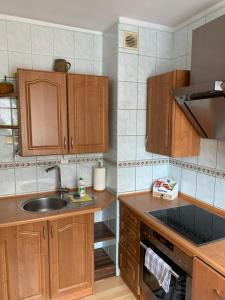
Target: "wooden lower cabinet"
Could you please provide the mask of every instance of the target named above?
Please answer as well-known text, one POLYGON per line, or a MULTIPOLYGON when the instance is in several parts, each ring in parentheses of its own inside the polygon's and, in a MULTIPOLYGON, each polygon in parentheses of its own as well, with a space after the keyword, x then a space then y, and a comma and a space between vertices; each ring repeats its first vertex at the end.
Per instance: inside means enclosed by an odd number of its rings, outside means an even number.
POLYGON ((126 283, 130 288, 137 298, 139 298, 140 291, 139 284, 139 228, 140 226, 138 217, 129 209, 124 205, 120 203, 120 244, 119 265, 122 277, 126 283))
POLYGON ((78 216, 60 219, 49 222, 49 229, 50 233, 49 242, 50 276, 50 293, 51 299, 75 299, 92 293, 94 273, 93 240, 94 235, 93 230, 93 214, 87 214, 78 216))
POLYGON ((94 263, 93 250, 94 246, 93 235, 93 213, 83 215, 58 219, 50 222, 40 222, 3 228, 0 229, 0 300, 47 300, 52 299, 69 300, 73 300, 93 293, 94 263))
POLYGON ((225 299, 225 277, 224 277, 216 271, 203 262, 197 258, 195 258, 194 261, 193 275, 192 296, 192 300, 221 300, 225 299))
POLYGON ((49 280, 48 259, 48 247, 47 226, 47 222, 40 222, 32 224, 28 224, 0 229, 0 300, 32 300, 40 300, 49 299, 48 280, 49 280))

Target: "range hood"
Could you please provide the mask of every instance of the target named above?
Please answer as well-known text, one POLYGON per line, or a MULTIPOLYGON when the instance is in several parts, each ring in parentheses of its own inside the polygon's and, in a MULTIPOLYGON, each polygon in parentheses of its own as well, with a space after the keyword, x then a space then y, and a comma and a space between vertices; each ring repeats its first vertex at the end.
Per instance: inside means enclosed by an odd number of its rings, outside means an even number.
POLYGON ((201 137, 214 139, 225 140, 225 15, 207 24, 200 27, 193 31, 192 46, 192 61, 190 77, 190 86, 188 87, 180 88, 174 91, 175 99, 194 126, 201 137))

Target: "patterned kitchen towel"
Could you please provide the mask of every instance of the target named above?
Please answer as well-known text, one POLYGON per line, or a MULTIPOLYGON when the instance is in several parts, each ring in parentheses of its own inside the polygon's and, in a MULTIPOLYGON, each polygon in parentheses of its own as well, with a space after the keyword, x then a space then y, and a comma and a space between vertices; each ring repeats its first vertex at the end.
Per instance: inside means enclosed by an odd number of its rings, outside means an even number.
POLYGON ((155 277, 159 283, 159 285, 163 288, 166 293, 168 293, 170 285, 171 278, 171 274, 172 268, 162 259, 150 248, 147 248, 145 256, 145 266, 155 277))

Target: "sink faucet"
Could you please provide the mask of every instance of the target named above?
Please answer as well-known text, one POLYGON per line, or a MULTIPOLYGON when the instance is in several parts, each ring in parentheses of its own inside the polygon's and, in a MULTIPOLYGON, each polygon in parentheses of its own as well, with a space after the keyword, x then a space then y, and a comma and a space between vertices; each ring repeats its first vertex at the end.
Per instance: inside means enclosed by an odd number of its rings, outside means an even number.
POLYGON ((45 169, 46 172, 48 173, 48 172, 53 170, 56 169, 58 174, 58 183, 57 192, 61 193, 60 194, 60 197, 63 198, 63 194, 66 193, 68 193, 70 191, 69 188, 65 187, 62 187, 61 180, 61 170, 59 165, 54 165, 56 166, 52 166, 45 169))

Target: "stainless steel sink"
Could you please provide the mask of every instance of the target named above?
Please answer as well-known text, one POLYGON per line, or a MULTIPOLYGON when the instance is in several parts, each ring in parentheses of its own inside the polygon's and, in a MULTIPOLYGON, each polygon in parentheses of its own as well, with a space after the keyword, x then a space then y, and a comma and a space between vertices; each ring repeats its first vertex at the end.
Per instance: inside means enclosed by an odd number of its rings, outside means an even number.
POLYGON ((21 207, 24 211, 35 212, 45 212, 62 209, 68 205, 68 201, 66 199, 59 197, 55 196, 51 196, 49 197, 44 197, 31 199, 27 200, 22 203, 21 207))

